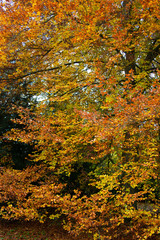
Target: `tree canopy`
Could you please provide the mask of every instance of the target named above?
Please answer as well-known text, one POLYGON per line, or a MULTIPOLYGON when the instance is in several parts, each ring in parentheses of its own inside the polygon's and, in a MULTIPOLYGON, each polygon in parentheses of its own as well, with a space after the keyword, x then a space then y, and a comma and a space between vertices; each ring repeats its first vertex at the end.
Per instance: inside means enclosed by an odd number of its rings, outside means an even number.
MULTIPOLYGON (((158 0, 115 0, 78 0, 74 1, 40 0, 1 1, 0 30, 1 37, 0 44, 0 98, 2 109, 1 114, 3 121, 0 130, 2 147, 0 177, 0 215, 7 219, 23 219, 28 220, 37 219, 42 222, 49 218, 63 217, 64 228, 76 235, 84 231, 94 234, 96 240, 101 234, 101 239, 152 239, 159 234, 159 223, 160 159, 160 84, 159 80, 160 70, 160 26, 159 21, 160 5, 158 0), (20 169, 13 167, 12 162, 14 158, 6 148, 8 142, 25 146, 26 152, 25 156, 17 158, 18 162, 25 158, 27 162, 20 169), (149 210, 138 207, 144 202, 150 206, 149 210), (6 115, 9 120, 5 123, 6 115)), ((13 147, 12 152, 17 149, 13 147)))

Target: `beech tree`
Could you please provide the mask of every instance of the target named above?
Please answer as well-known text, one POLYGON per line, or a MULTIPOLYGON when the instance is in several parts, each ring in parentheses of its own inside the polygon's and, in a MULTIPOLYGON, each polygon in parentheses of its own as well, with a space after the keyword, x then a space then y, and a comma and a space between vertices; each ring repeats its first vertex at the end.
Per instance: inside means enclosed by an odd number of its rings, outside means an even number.
POLYGON ((1 55, 0 69, 3 74, 0 79, 0 87, 2 91, 16 83, 18 93, 22 94, 22 83, 26 83, 32 96, 39 100, 31 106, 12 107, 18 116, 13 122, 23 127, 18 129, 14 128, 4 134, 3 138, 27 144, 34 144, 34 152, 30 156, 31 166, 21 170, 15 170, 11 167, 2 168, 1 177, 1 214, 3 218, 12 219, 24 218, 28 220, 37 219, 43 221, 48 217, 52 219, 61 216, 65 217, 64 227, 75 235, 83 231, 93 233, 95 239, 128 239, 152 239, 159 234, 159 178, 160 168, 159 164, 160 118, 159 104, 160 100, 159 67, 160 45, 159 0, 146 1, 140 0, 135 1, 129 0, 121 1, 117 0, 61 1, 44 1, 27 1, 16 1, 1 3, 1 45, 0 49, 1 55), (150 205, 150 211, 139 207, 143 201, 150 205), (10 178, 14 179, 11 184, 10 178))

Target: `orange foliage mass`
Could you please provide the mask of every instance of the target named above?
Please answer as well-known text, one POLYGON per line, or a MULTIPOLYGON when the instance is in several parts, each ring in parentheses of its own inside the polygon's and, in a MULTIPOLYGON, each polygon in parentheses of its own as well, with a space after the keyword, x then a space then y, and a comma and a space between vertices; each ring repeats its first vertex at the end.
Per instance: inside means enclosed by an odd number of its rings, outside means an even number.
POLYGON ((159 234, 159 212, 160 136, 160 90, 159 79, 160 33, 159 15, 160 9, 158 0, 115 1, 111 0, 58 1, 50 0, 29 0, 23 1, 1 2, 0 27, 1 38, 0 43, 0 90, 3 92, 10 87, 20 93, 26 95, 22 83, 26 82, 27 90, 32 96, 29 108, 10 106, 8 111, 16 113, 18 117, 11 120, 22 128, 13 128, 0 138, 3 140, 23 142, 34 146, 34 151, 28 158, 32 165, 22 170, 16 170, 10 165, 2 168, 0 180, 1 217, 8 219, 37 219, 42 222, 49 218, 53 219, 61 216, 65 218, 64 225, 65 229, 77 235, 82 232, 92 232, 97 240, 101 234, 101 239, 150 239, 159 234), (155 208, 152 212, 137 208, 137 203, 144 201, 154 203, 155 208))

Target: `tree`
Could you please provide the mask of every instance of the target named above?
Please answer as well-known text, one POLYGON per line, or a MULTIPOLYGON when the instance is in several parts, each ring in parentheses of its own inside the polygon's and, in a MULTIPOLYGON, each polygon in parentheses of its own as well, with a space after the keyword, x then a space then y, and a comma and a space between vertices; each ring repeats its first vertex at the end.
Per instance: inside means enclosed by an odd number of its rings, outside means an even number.
MULTIPOLYGON (((59 214, 65 215, 67 220, 65 228, 77 234, 81 231, 93 231, 96 239, 99 230, 102 237, 110 239, 122 238, 143 239, 153 237, 158 233, 159 220, 154 213, 143 211, 137 208, 137 203, 144 201, 150 201, 155 204, 155 212, 159 202, 159 141, 160 137, 159 126, 159 99, 159 62, 160 46, 158 0, 150 1, 133 1, 129 0, 121 1, 104 0, 100 1, 44 1, 18 1, 2 6, 1 29, 2 38, 1 45, 2 59, 1 68, 9 69, 13 64, 15 70, 1 77, 1 88, 5 89, 9 81, 19 83, 24 82, 30 83, 30 92, 41 100, 34 107, 34 112, 24 106, 16 110, 19 117, 14 122, 21 125, 22 129, 13 129, 5 135, 12 140, 18 140, 24 143, 35 143, 35 151, 31 157, 39 171, 37 179, 28 183, 29 195, 25 195, 26 200, 17 192, 17 196, 11 206, 2 207, 1 214, 9 218, 9 212, 14 218, 22 216, 28 219, 29 215, 25 212, 34 211, 33 218, 43 219, 50 213, 44 213, 47 208, 59 209, 59 214), (18 212, 17 206, 23 206, 24 211, 18 212), (44 192, 44 197, 39 193, 44 192)), ((32 179, 27 170, 24 170, 26 178, 32 179)), ((56 216, 51 214, 51 218, 56 216)))

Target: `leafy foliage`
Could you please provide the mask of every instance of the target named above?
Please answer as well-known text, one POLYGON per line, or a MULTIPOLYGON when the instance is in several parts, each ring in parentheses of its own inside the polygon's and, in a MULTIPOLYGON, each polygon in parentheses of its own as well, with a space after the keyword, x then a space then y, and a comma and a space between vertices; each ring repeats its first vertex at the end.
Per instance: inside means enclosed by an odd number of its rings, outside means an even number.
MULTIPOLYGON (((25 98, 27 104, 17 104, 12 94, 8 97, 14 103, 14 115, 12 121, 13 127, 4 132, 3 139, 33 146, 34 150, 27 158, 32 163, 20 170, 13 169, 7 154, 5 156, 6 165, 2 169, 1 178, 5 182, 1 184, 1 214, 4 218, 11 219, 23 218, 28 220, 37 219, 43 221, 48 217, 53 219, 63 215, 64 221, 64 227, 69 231, 77 235, 82 231, 93 233, 97 240, 100 234, 102 239, 148 239, 159 234, 159 208, 160 140, 160 113, 159 104, 160 100, 159 67, 160 45, 159 0, 146 1, 140 0, 135 1, 127 0, 121 1, 105 0, 97 1, 93 0, 85 1, 54 1, 30 0, 1 3, 1 58, 0 69, 1 73, 0 86, 2 93, 15 89, 14 84, 18 95, 25 98), (148 211, 137 206, 144 202, 155 205, 148 211), (27 89, 24 93, 24 82, 27 89)), ((3 100, 8 99, 5 94, 3 100)))

